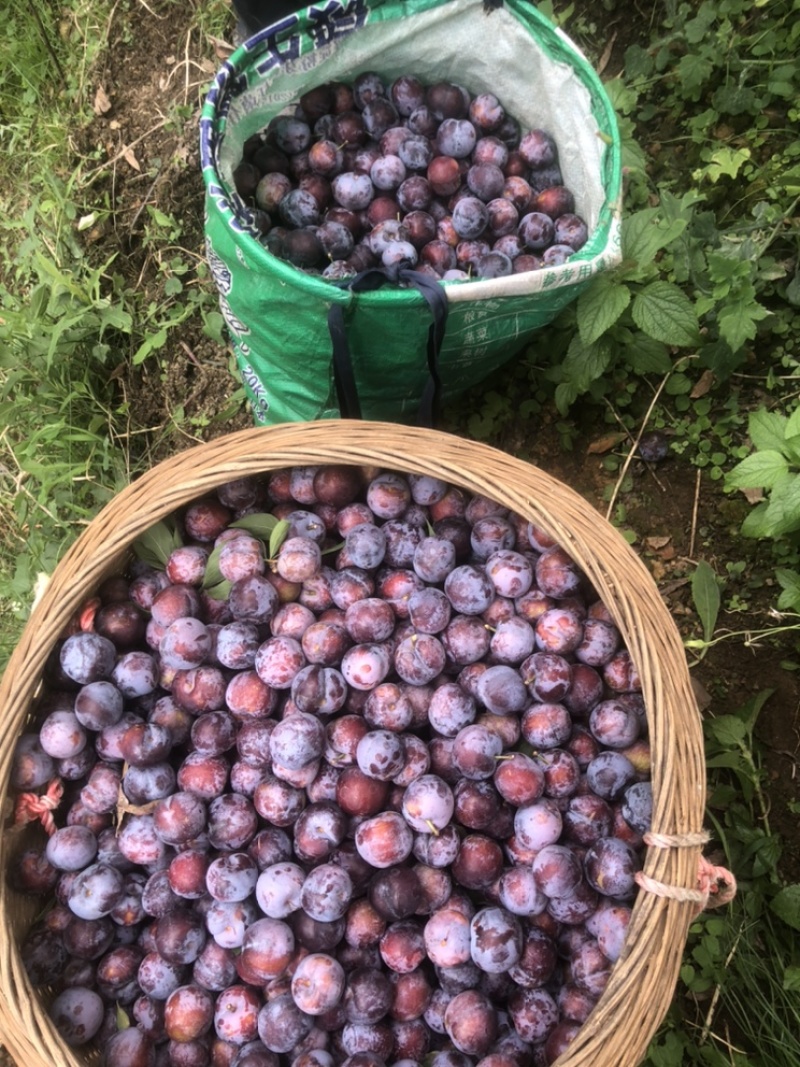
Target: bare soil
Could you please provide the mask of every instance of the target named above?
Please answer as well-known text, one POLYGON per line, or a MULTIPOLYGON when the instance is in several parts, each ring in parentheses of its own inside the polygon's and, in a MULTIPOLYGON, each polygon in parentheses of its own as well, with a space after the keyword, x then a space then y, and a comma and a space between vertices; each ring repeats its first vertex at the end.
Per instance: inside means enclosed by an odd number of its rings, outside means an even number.
MULTIPOLYGON (((203 185, 200 171, 197 126, 202 95, 226 53, 223 43, 202 39, 188 28, 188 7, 163 0, 135 4, 135 25, 118 12, 110 25, 108 54, 94 78, 93 93, 102 90, 95 119, 83 133, 75 152, 84 158, 98 152, 95 181, 98 197, 106 196, 114 211, 109 223, 83 235, 101 261, 116 253, 116 267, 131 284, 158 299, 163 281, 159 260, 144 239, 148 205, 180 221, 184 232, 177 243, 200 261, 203 256, 203 185)), ((624 496, 628 526, 664 600, 684 636, 699 636, 699 624, 691 602, 690 575, 701 557, 724 575, 726 563, 748 559, 748 568, 760 565, 758 551, 743 544, 737 532, 745 508, 721 494, 718 484, 700 477, 688 461, 674 456, 654 469, 636 461, 631 467, 634 488, 624 496)), ((754 648, 737 639, 717 644, 692 671, 702 715, 730 714, 764 689, 773 691, 762 712, 758 733, 769 778, 770 823, 785 841, 780 871, 788 882, 800 882, 800 845, 792 805, 800 801, 798 766, 800 752, 800 673, 784 670, 782 662, 798 658, 797 641, 774 640, 754 648)), ((198 322, 171 332, 164 348, 135 371, 122 359, 117 374, 120 389, 129 403, 131 431, 149 430, 149 458, 155 462, 193 442, 252 425, 251 415, 243 405, 224 417, 241 383, 232 375, 229 350, 205 337, 198 322)), ((588 412, 583 431, 569 452, 559 448, 554 413, 533 424, 518 424, 491 443, 532 461, 576 489, 603 514, 603 498, 616 479, 603 468, 602 438, 609 431, 588 412)), ((720 618, 720 625, 740 632, 770 626, 775 590, 768 587, 749 598, 748 614, 720 618)), ((607 26, 607 39, 597 45, 597 65, 619 71, 625 46, 638 34, 636 19, 607 26)), ((0 1048, 0 1067, 13 1063, 0 1048)))

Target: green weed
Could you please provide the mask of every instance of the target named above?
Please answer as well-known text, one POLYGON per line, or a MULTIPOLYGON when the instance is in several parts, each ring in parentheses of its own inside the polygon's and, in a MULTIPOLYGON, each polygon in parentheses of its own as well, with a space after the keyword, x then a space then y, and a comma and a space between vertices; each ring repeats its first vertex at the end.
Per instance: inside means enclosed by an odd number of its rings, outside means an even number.
MULTIPOLYGON (((736 1067, 790 1067, 800 1059, 800 885, 783 885, 777 871, 784 843, 770 826, 769 804, 765 791, 767 779, 755 733, 759 715, 772 694, 766 689, 733 713, 708 718, 704 725, 710 790, 707 813, 717 843, 725 852, 725 864, 738 878, 738 893, 733 903, 720 912, 704 912, 691 927, 680 978, 678 994, 667 1019, 650 1048, 646 1067, 681 1067, 685 1064, 715 1065, 732 1064, 736 1067)), ((704 577, 698 587, 702 602, 707 593, 704 577)), ((712 603, 710 614, 703 608, 708 624, 715 616, 712 603)))
MULTIPOLYGON (((146 463, 148 439, 153 433, 183 432, 180 409, 169 427, 144 429, 132 425, 124 387, 134 367, 160 358, 169 334, 191 320, 199 323, 205 335, 221 343, 224 324, 203 257, 183 247, 180 221, 149 204, 141 224, 143 249, 157 266, 157 281, 144 292, 126 278, 112 256, 99 259, 83 234, 103 227, 112 210, 95 178, 97 160, 78 156, 73 138, 93 117, 93 68, 105 47, 112 17, 130 23, 134 5, 69 0, 66 5, 18 5, 8 13, 3 68, 0 72, 0 427, 0 514, 6 534, 0 546, 0 666, 1 670, 28 615, 38 577, 49 574, 81 528, 146 463)), ((232 16, 224 0, 196 4, 194 32, 221 37, 232 16)), ((166 121, 185 124, 190 114, 176 106, 166 121)))

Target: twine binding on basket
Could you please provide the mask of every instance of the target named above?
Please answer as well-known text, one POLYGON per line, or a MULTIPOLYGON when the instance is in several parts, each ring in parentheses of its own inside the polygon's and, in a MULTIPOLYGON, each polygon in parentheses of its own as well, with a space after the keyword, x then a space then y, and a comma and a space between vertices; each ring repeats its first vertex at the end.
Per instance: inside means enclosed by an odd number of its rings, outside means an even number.
POLYGON ((28 823, 39 819, 48 836, 52 836, 56 829, 53 813, 58 807, 63 795, 63 784, 60 778, 53 778, 49 783, 44 794, 37 794, 28 792, 20 794, 17 798, 14 811, 14 828, 20 828, 28 823))
MULTIPOLYGON (((701 854, 698 863, 697 889, 668 885, 654 879, 640 871, 635 876, 636 883, 644 890, 658 896, 685 902, 695 902, 695 914, 699 915, 706 908, 724 906, 732 901, 737 891, 736 879, 732 872, 723 867, 712 864, 701 854)), ((706 832, 671 835, 648 832, 644 836, 644 843, 651 847, 664 848, 701 847, 708 843, 710 837, 706 832)))

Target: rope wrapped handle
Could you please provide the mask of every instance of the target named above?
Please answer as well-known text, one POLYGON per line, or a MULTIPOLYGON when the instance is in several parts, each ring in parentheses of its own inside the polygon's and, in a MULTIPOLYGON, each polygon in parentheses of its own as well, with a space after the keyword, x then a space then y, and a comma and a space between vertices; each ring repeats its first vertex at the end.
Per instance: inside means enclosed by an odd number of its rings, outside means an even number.
POLYGON ((49 783, 46 790, 43 794, 27 792, 17 795, 14 811, 14 828, 21 828, 29 822, 40 820, 48 836, 52 836, 57 827, 54 818, 53 813, 58 807, 61 801, 64 789, 62 780, 54 777, 49 783))
MULTIPOLYGON (((710 907, 723 907, 732 901, 737 891, 736 879, 732 872, 723 867, 712 864, 701 855, 698 864, 697 888, 693 889, 669 885, 658 881, 639 871, 635 876, 636 883, 644 890, 658 896, 695 904, 695 916, 710 907)), ((710 839, 706 832, 672 835, 647 832, 644 836, 644 843, 649 846, 659 848, 703 847, 710 839)))

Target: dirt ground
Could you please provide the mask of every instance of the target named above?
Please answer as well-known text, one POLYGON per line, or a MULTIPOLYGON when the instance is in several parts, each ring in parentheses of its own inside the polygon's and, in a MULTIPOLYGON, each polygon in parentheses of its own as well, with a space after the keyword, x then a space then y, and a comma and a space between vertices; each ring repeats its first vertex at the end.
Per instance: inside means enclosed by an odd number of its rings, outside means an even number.
MULTIPOLYGON (((114 208, 111 222, 84 235, 105 257, 117 253, 116 267, 134 284, 156 293, 163 280, 156 258, 144 239, 146 208, 151 205, 182 222, 181 246, 199 259, 203 257, 203 193, 196 126, 203 92, 226 53, 224 43, 201 39, 182 20, 183 6, 160 0, 137 4, 135 33, 120 19, 111 23, 109 52, 93 83, 97 116, 75 147, 85 158, 97 152, 95 186, 114 208)), ((699 558, 706 559, 718 573, 725 573, 726 562, 743 558, 756 562, 752 547, 745 550, 735 534, 742 515, 709 479, 699 478, 690 463, 674 456, 654 469, 636 461, 632 466, 633 489, 625 495, 627 526, 637 533, 637 546, 651 571, 660 592, 684 635, 698 636, 698 622, 691 605, 690 576, 699 558)), ((692 670, 703 714, 724 714, 735 710, 765 688, 775 691, 765 705, 758 732, 769 773, 770 822, 786 842, 781 872, 788 881, 800 881, 800 843, 790 805, 800 799, 797 776, 800 753, 800 674, 782 669, 781 662, 796 657, 795 641, 750 648, 735 640, 720 643, 692 670)), ((121 365, 120 384, 130 405, 130 426, 155 428, 151 456, 153 462, 197 440, 253 425, 249 411, 242 406, 222 423, 213 421, 228 407, 240 384, 231 376, 229 352, 192 326, 172 333, 164 349, 134 374, 121 365)), ((570 452, 560 450, 552 417, 517 426, 494 444, 525 457, 572 486, 604 513, 603 495, 615 478, 604 470, 598 443, 606 429, 588 424, 570 452)), ((751 600, 747 616, 720 617, 720 626, 748 631, 770 625, 769 609, 776 594, 767 589, 751 600)), ((600 64, 619 64, 625 35, 623 26, 610 26, 600 64)), ((0 1048, 0 1067, 12 1062, 0 1048)))

